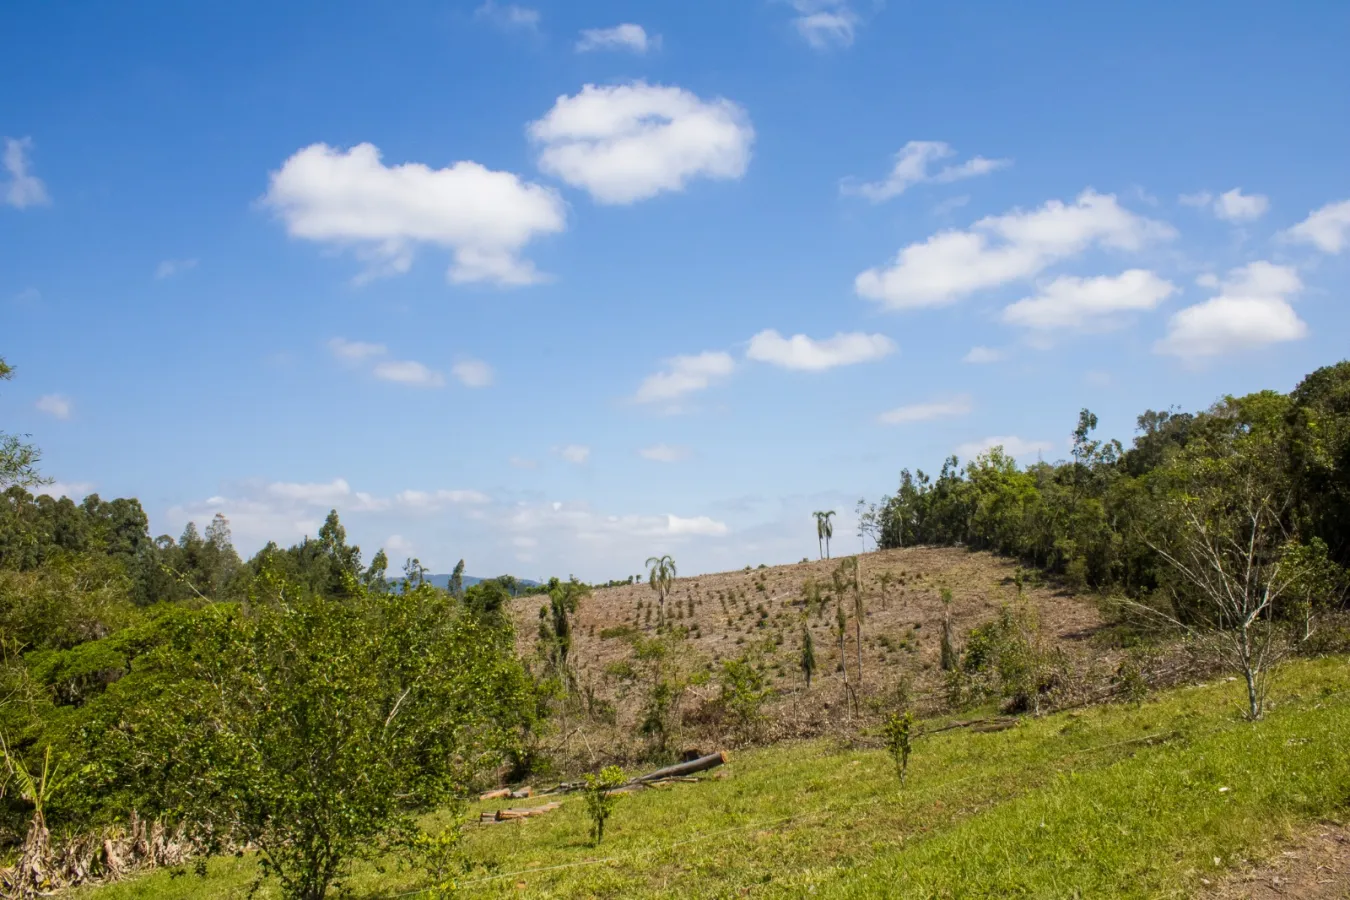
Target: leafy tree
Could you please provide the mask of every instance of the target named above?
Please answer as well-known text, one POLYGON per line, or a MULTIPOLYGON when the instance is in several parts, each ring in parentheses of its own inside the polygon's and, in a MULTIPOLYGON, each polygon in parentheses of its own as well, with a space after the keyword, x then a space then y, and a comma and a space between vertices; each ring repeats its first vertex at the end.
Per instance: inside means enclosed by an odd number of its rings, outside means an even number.
MULTIPOLYGON (((24 443, 19 436, 0 432, 0 490, 12 486, 25 487, 50 483, 49 479, 42 478, 38 473, 37 465, 41 457, 40 451, 32 445, 24 443)), ((14 370, 0 356, 0 381, 11 380, 14 370)))
POLYGON ((1292 543, 1285 546, 1285 564, 1290 571, 1292 595, 1303 623, 1302 641, 1312 637, 1314 616, 1320 609, 1333 607, 1342 600, 1350 583, 1346 570, 1331 561, 1326 543, 1321 538, 1315 537, 1306 543, 1292 543))
POLYGON ((893 759, 901 785, 905 783, 908 763, 912 749, 912 733, 915 722, 915 718, 912 712, 907 710, 902 714, 891 713, 883 726, 883 735, 888 751, 893 759))
POLYGON ((347 873, 351 860, 388 851, 412 833, 414 813, 448 801, 515 747, 532 711, 529 684, 518 662, 475 616, 460 614, 448 596, 424 584, 399 592, 366 594, 358 584, 350 597, 317 596, 265 563, 251 594, 249 611, 226 605, 211 606, 171 624, 166 642, 99 698, 84 733, 107 791, 121 790, 140 809, 155 816, 193 823, 198 838, 216 846, 226 840, 258 846, 265 876, 275 877, 287 898, 318 900, 347 873))
POLYGON ((771 693, 763 674, 746 656, 739 658, 724 660, 721 667, 720 688, 721 686, 720 703, 723 709, 730 713, 736 726, 749 733, 753 733, 759 724, 763 705, 771 693))
POLYGON ((577 612, 580 601, 590 593, 590 588, 573 577, 567 583, 555 578, 550 579, 547 592, 548 602, 539 608, 539 640, 545 659, 565 691, 570 688, 574 680, 569 661, 569 656, 572 644, 572 616, 577 612))
POLYGON ((803 624, 802 632, 801 651, 799 659, 799 666, 804 676, 807 690, 809 691, 812 676, 816 668, 816 662, 812 635, 808 625, 803 624))
POLYGON ((459 598, 463 597, 464 589, 463 581, 465 566, 465 562, 461 558, 452 571, 448 586, 449 593, 454 597, 459 598))
POLYGON ((603 838, 605 825, 621 795, 613 792, 625 783, 625 775, 620 767, 611 765, 602 769, 598 775, 588 773, 585 777, 585 786, 583 790, 587 814, 591 822, 591 837, 594 844, 599 845, 603 838))
POLYGON ((675 561, 668 554, 660 557, 650 557, 646 562, 649 572, 649 584, 652 590, 657 593, 658 601, 658 629, 664 628, 665 622, 665 602, 677 574, 675 561))

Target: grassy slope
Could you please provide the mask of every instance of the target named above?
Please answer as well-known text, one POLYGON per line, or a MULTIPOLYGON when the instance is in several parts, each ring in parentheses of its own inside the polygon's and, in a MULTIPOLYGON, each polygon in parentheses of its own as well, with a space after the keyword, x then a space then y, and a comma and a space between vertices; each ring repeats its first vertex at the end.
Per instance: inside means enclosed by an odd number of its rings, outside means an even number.
MULTIPOLYGON (((1241 721, 1235 682, 1180 689, 1137 707, 1109 706, 1051 716, 998 733, 947 732, 917 743, 906 789, 899 789, 889 760, 882 752, 838 750, 820 741, 761 749, 737 756, 718 778, 622 798, 601 849, 588 846, 580 798, 568 798, 562 810, 542 819, 470 830, 471 856, 496 868, 475 872, 466 888, 474 895, 585 896, 857 896, 1185 896, 1244 857, 1258 856, 1293 829, 1346 808, 1350 788, 1350 667, 1343 658, 1291 664, 1277 689, 1277 706, 1263 723, 1241 721)), ((162 873, 95 891, 98 900, 240 896, 253 872, 252 860, 213 860, 208 881, 162 873)), ((358 896, 392 896, 417 886, 412 874, 363 866, 351 883, 358 896)))

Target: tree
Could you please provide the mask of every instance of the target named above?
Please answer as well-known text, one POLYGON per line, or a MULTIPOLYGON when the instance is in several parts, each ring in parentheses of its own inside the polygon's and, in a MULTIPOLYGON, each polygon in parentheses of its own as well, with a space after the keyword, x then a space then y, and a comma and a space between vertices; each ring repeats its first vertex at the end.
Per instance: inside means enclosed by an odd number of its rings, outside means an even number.
POLYGON ((895 763, 898 777, 903 787, 906 778, 908 762, 912 747, 912 731, 915 720, 912 711, 907 711, 902 714, 892 713, 883 726, 883 735, 887 748, 895 763))
MULTIPOLYGON (((49 479, 45 479, 38 474, 37 465, 41 457, 40 451, 32 445, 24 443, 18 436, 0 432, 0 490, 13 486, 26 487, 51 483, 49 479)), ((0 356, 0 381, 11 380, 14 371, 0 356)))
POLYGON ((590 588, 573 577, 567 583, 555 578, 550 579, 547 592, 548 602, 540 607, 539 640, 547 663, 557 677, 564 691, 569 689, 573 681, 569 660, 569 655, 572 643, 572 616, 577 612, 580 600, 589 594, 590 588))
POLYGON ((665 627, 665 601, 677 574, 675 561, 668 554, 660 557, 650 557, 646 562, 649 572, 649 584, 652 590, 657 593, 658 601, 658 629, 665 627))
POLYGON ((804 676, 807 690, 809 691, 812 676, 816 668, 816 662, 812 635, 808 624, 803 624, 802 632, 801 651, 799 659, 799 666, 804 676))
POLYGON ((353 858, 387 853, 413 828, 415 815, 464 793, 473 778, 501 763, 516 747, 534 712, 530 685, 505 636, 493 634, 478 618, 462 613, 448 596, 424 583, 396 592, 335 598, 318 595, 282 577, 273 560, 266 563, 251 592, 249 607, 215 605, 164 621, 165 642, 105 692, 85 732, 97 773, 109 773, 108 789, 150 816, 186 822, 209 848, 250 843, 258 848, 264 876, 277 878, 285 898, 319 900, 345 875, 353 858))
POLYGON ((818 540, 818 548, 821 552, 821 558, 829 558, 829 542, 833 534, 831 518, 835 515, 835 511, 818 511, 812 514, 816 517, 818 540), (823 550, 821 546, 823 541, 823 550))
POLYGON ((894 574, 889 570, 885 570, 875 577, 881 589, 881 600, 882 610, 886 609, 887 592, 889 587, 895 580, 894 574))
POLYGON ((591 835, 593 843, 597 846, 602 841, 605 825, 621 795, 613 792, 625 782, 624 772, 619 766, 606 766, 598 775, 588 773, 585 777, 585 785, 583 791, 587 814, 591 821, 591 835))
POLYGON ((1326 543, 1321 538, 1315 537, 1306 543, 1294 543, 1286 546, 1286 565, 1290 568, 1292 582, 1291 587, 1299 615, 1303 622, 1303 634, 1301 640, 1307 641, 1313 634, 1313 620, 1319 607, 1327 608, 1332 607, 1341 601, 1350 582, 1346 570, 1331 561, 1326 543))
POLYGON ((949 588, 943 587, 940 593, 941 601, 943 605, 942 616, 942 629, 940 643, 940 666, 943 671, 950 672, 956 669, 958 662, 958 655, 955 647, 951 615, 951 609, 953 598, 952 592, 949 588))
POLYGON ((463 579, 465 567, 465 561, 462 559, 457 563, 452 572, 448 585, 448 589, 451 596, 458 599, 463 597, 464 591, 463 579))

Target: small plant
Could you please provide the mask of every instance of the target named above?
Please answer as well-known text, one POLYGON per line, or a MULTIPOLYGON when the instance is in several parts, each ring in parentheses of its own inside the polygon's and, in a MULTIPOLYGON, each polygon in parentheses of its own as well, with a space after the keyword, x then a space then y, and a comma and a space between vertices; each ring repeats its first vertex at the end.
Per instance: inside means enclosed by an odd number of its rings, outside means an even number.
POLYGON ((606 821, 610 816, 620 796, 611 792, 625 782, 624 772, 620 767, 612 765, 604 768, 598 775, 588 773, 585 777, 585 785, 583 792, 587 814, 591 822, 591 836, 594 844, 598 845, 602 840, 606 821))
POLYGON ((913 730, 915 718, 912 712, 907 710, 902 714, 891 713, 883 728, 883 734, 888 751, 894 760, 901 785, 905 783, 909 758, 911 754, 913 730))
POLYGON ((814 651, 814 643, 809 627, 803 625, 802 635, 801 652, 799 660, 799 666, 804 676, 807 690, 809 690, 812 676, 816 668, 816 661, 814 651))

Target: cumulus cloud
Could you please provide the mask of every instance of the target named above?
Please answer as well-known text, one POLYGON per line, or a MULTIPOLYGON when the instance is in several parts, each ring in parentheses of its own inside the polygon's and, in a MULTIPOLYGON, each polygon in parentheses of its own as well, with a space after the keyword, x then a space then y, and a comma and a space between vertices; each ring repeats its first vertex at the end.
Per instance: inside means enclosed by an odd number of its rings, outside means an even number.
POLYGON ((439 388, 445 385, 444 375, 419 362, 411 360, 390 360, 376 365, 372 371, 378 379, 420 388, 439 388))
POLYGON ((538 10, 513 4, 499 4, 492 0, 488 0, 475 10, 475 17, 481 20, 487 21, 500 28, 507 30, 517 30, 536 31, 541 23, 541 15, 538 10))
POLYGON ((643 54, 660 46, 660 36, 650 36, 640 24, 625 23, 609 28, 583 30, 575 48, 577 52, 589 52, 601 50, 620 50, 643 54))
POLYGON ((393 504, 402 509, 415 512, 437 512, 450 506, 469 505, 482 505, 491 502, 491 498, 485 493, 474 490, 453 490, 441 489, 436 491, 404 490, 394 495, 393 504))
POLYGON ((854 41, 856 28, 860 23, 860 19, 847 0, 788 0, 796 13, 792 21, 799 35, 814 49, 821 50, 851 46, 854 41))
POLYGON ((30 172, 29 154, 33 145, 30 137, 20 139, 4 138, 3 165, 8 178, 0 187, 3 191, 4 200, 11 207, 22 209, 32 206, 46 205, 51 202, 44 183, 30 172))
POLYGON ((1233 270, 1218 284, 1219 293, 1208 301, 1182 309, 1170 318, 1166 336, 1155 345, 1155 351, 1192 361, 1276 343, 1302 339, 1307 333, 1307 325, 1297 316, 1288 298, 1302 290, 1302 282, 1294 268, 1258 261, 1233 270))
POLYGON ((1282 234, 1288 240, 1311 244, 1323 252, 1330 254, 1338 254, 1350 245, 1350 199, 1338 202, 1330 203, 1314 211, 1304 220, 1282 234))
POLYGON ((638 451, 640 456, 648 460, 664 463, 674 463, 687 459, 690 454, 688 448, 663 444, 659 444, 643 448, 638 451))
POLYGON ((667 368, 646 378, 639 387, 635 398, 638 403, 667 402, 676 400, 689 393, 705 389, 714 383, 730 375, 736 365, 728 353, 717 351, 709 351, 696 355, 681 355, 666 360, 667 368))
POLYGON ((588 446, 582 445, 570 444, 555 449, 555 452, 564 460, 575 465, 583 465, 588 461, 591 451, 588 446))
POLYGON ((898 425, 966 415, 973 409, 971 396, 963 394, 946 400, 934 401, 903 406, 884 412, 878 416, 878 421, 883 424, 898 425))
POLYGON ((50 394, 39 397, 34 406, 40 411, 55 418, 62 420, 70 419, 73 409, 73 403, 69 397, 59 394, 50 394))
POLYGON ((339 337, 335 337, 328 342, 328 346, 335 357, 346 361, 359 362, 371 358, 384 355, 387 351, 387 347, 383 344, 358 341, 352 341, 339 337))
POLYGON ((488 363, 474 359, 464 359, 455 363, 451 368, 451 372, 462 385, 472 388, 479 388, 491 386, 494 382, 494 370, 488 363))
POLYGON ((1243 194, 1241 188, 1235 188, 1216 196, 1206 191, 1183 195, 1178 198, 1182 204, 1208 210, 1216 217, 1222 220, 1237 223, 1254 221, 1264 215, 1269 208, 1269 199, 1265 195, 1255 194, 1243 194))
POLYGON ((955 150, 943 141, 910 141, 896 154, 890 174, 883 181, 858 184, 846 180, 841 186, 841 192, 861 196, 875 203, 879 203, 899 195, 913 185, 926 182, 947 183, 987 174, 1012 164, 1010 160, 985 158, 977 156, 957 165, 948 165, 935 172, 929 172, 934 164, 955 154, 955 150))
POLYGON ((1001 447, 1006 455, 1017 458, 1048 452, 1054 448, 1053 443, 1048 441, 1029 440, 1013 435, 988 437, 980 440, 963 443, 956 448, 956 454, 963 459, 970 460, 996 447, 1001 447))
POLYGON ((1125 251, 1137 251, 1150 241, 1168 239, 1176 233, 1168 225, 1136 215, 1120 206, 1113 195, 1104 195, 1088 189, 1069 205, 1055 199, 1032 211, 1017 210, 979 220, 968 230, 947 230, 904 248, 889 266, 870 269, 856 276, 856 293, 891 310, 946 305, 974 292, 1030 278, 1052 265, 1096 246, 1125 251))
POLYGON ((1122 324, 1122 314, 1152 310, 1178 290, 1172 283, 1147 270, 1130 269, 1117 276, 1101 276, 1089 278, 1062 276, 1043 286, 1035 296, 1020 300, 1004 308, 1002 318, 1007 323, 1044 331, 1064 329, 1104 330, 1122 324))
POLYGON ((740 179, 747 169, 754 132, 743 108, 724 98, 705 100, 682 88, 636 82, 621 85, 603 86, 588 84, 576 95, 560 96, 546 115, 528 126, 529 136, 540 146, 538 165, 545 172, 589 193, 597 202, 608 204, 629 204, 668 191, 681 191, 693 178, 740 179))
POLYGON ((317 143, 294 153, 270 178, 269 189, 261 201, 284 221, 290 236, 341 248, 352 248, 369 267, 358 280, 408 272, 419 244, 448 248, 453 258, 447 277, 454 283, 485 282, 509 286, 536 283, 543 278, 520 253, 533 238, 565 229, 565 207, 560 197, 549 188, 524 182, 513 173, 490 170, 476 162, 462 161, 438 170, 416 162, 386 167, 376 146, 364 142, 346 151, 317 143))
POLYGON ((193 259, 169 260, 161 261, 156 268, 155 279, 162 280, 195 268, 198 263, 198 259, 193 259))
POLYGON ((1001 361, 1007 357, 1006 351, 982 346, 973 346, 961 360, 969 364, 989 364, 1001 361))
POLYGON ((751 360, 768 363, 786 369, 809 371, 821 371, 835 367, 873 361, 892 353, 896 349, 893 341, 884 335, 859 333, 840 333, 830 338, 818 340, 799 334, 786 339, 775 330, 769 329, 754 335, 750 340, 746 355, 751 360))

